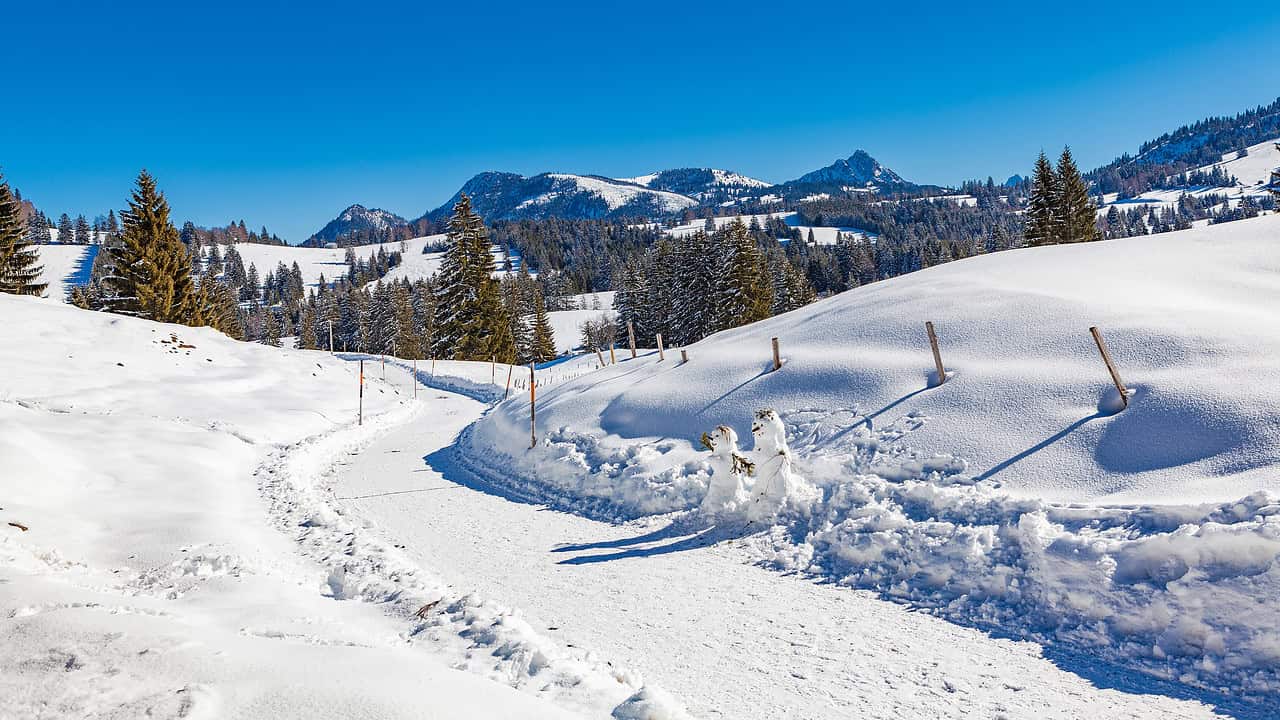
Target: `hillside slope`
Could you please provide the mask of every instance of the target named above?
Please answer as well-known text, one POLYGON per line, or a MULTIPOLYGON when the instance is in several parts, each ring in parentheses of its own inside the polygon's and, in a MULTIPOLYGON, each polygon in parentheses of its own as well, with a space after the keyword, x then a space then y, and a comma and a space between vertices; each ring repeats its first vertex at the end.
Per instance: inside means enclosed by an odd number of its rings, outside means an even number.
POLYGON ((539 393, 537 447, 528 448, 529 410, 525 398, 502 403, 460 441, 471 453, 504 470, 505 483, 519 492, 591 516, 630 517, 670 513, 676 526, 706 527, 711 537, 745 537, 766 565, 880 593, 956 620, 1083 653, 1189 685, 1271 699, 1280 689, 1280 610, 1272 601, 1280 589, 1280 334, 1271 309, 1280 305, 1280 215, 1156 236, 1011 251, 968 259, 869 285, 768 320, 712 336, 687 348, 688 364, 670 347, 663 362, 652 351, 539 393), (756 467, 741 480, 752 494, 785 488, 778 515, 759 515, 755 500, 731 501, 727 516, 699 508, 710 483, 728 471, 699 447, 699 437, 722 423, 736 430, 742 448, 751 447, 754 413, 767 407, 780 413, 791 448, 788 465, 760 438, 746 456, 756 467), (1124 411, 1088 330, 1099 325, 1133 397, 1124 411), (936 388, 924 321, 935 322, 949 379, 936 388), (772 372, 771 337, 779 338, 784 367, 772 372))
POLYGON ((323 478, 374 437, 427 411, 427 392, 416 400, 407 373, 365 373, 363 424, 357 424, 357 367, 327 353, 283 350, 231 340, 207 328, 191 328, 81 310, 45 300, 0 294, 0 496, 0 693, 3 718, 272 717, 524 717, 566 720, 577 712, 604 718, 639 688, 625 672, 535 633, 512 609, 456 589, 332 505, 323 478))

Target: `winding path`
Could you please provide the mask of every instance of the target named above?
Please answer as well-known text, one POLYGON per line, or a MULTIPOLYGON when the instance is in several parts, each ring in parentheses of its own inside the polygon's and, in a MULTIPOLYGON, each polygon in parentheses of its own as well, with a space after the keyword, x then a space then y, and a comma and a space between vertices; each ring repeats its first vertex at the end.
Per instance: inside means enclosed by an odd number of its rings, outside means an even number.
POLYGON ((1038 645, 995 638, 859 592, 787 576, 747 564, 746 553, 729 542, 710 546, 665 532, 658 521, 614 526, 508 499, 454 463, 451 445, 456 434, 482 414, 485 405, 460 395, 425 388, 432 411, 381 438, 341 469, 332 488, 334 495, 417 561, 463 589, 473 589, 521 609, 532 625, 567 644, 587 648, 679 696, 699 718, 1036 718, 1218 718, 1213 709, 1194 699, 1174 699, 1152 681, 1108 673, 1084 659, 1046 658, 1038 645))

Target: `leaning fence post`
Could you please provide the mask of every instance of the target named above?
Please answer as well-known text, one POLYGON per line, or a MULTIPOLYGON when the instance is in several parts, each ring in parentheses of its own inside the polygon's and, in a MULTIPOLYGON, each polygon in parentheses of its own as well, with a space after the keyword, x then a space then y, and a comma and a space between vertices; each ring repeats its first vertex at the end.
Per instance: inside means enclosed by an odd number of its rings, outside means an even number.
POLYGON ((937 378, 936 385, 940 385, 946 381, 946 373, 940 355, 938 341, 932 321, 925 321, 926 328, 931 347, 937 373, 937 378))
POLYGON ((635 337, 633 324, 632 320, 628 320, 627 325, 629 343, 631 358, 633 359, 637 358, 635 337))
POLYGON ((1105 363, 1115 386, 1119 393, 1122 404, 1122 408, 1127 408, 1128 402, 1128 390, 1124 385, 1120 377, 1107 347, 1097 327, 1090 327, 1090 332, 1105 363))
POLYGON ((598 345, 595 350, 598 360, 600 368, 606 367, 605 365, 601 351, 598 345))
POLYGON ((656 333, 656 339, 660 361, 664 360, 665 358, 662 335, 661 333, 656 333))
POLYGON ((529 365, 530 379, 529 387, 530 391, 530 413, 531 435, 531 449, 536 448, 536 382, 535 377, 534 362, 530 361, 529 365))
POLYGON ((782 364, 780 356, 779 341, 777 337, 771 338, 773 361, 773 370, 776 371, 780 369, 782 364))
POLYGON ((363 358, 360 362, 359 375, 359 383, 358 420, 358 425, 362 425, 363 410, 363 397, 364 377, 363 368, 364 362, 363 358))
POLYGON ((681 348, 681 360, 682 364, 688 362, 687 350, 681 348))
POLYGON ((506 384, 506 388, 504 392, 504 401, 508 397, 511 386, 513 369, 513 365, 509 363, 509 370, 507 379, 506 384))
POLYGON ((610 352, 610 364, 616 364, 615 347, 616 343, 611 343, 610 352))

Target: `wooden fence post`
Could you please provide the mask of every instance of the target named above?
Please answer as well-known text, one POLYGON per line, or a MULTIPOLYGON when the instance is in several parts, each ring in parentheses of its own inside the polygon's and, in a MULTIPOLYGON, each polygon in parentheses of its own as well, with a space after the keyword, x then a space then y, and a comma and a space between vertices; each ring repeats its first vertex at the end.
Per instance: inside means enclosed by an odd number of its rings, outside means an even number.
POLYGON ((491 355, 491 385, 496 385, 496 355, 491 355))
POLYGON ((940 355, 939 347, 934 327, 932 321, 926 321, 926 329, 931 347, 937 373, 937 378, 936 385, 940 385, 946 381, 946 373, 940 355))
POLYGON ((509 370, 506 384, 506 388, 504 392, 504 401, 508 397, 511 386, 513 369, 513 365, 509 364, 509 370))
POLYGON ((416 357, 412 359, 413 365, 412 373, 414 393, 414 398, 416 401, 418 389, 417 375, 416 368, 416 357))
POLYGON ((385 380, 385 354, 381 354, 381 371, 382 379, 385 380))
POLYGON ((530 395, 531 450, 536 447, 536 381, 535 377, 534 362, 529 362, 530 381, 529 385, 530 395))
POLYGON ((436 361, 435 357, 433 356, 432 360, 430 376, 433 381, 434 379, 434 375, 435 371, 436 361))
POLYGON ((776 371, 780 369, 782 364, 780 356, 779 341, 777 337, 771 338, 773 358, 773 370, 776 371))
POLYGON ((1115 386, 1120 395, 1123 408, 1127 409, 1128 401, 1128 391, 1121 379, 1115 366, 1112 358, 1098 328, 1095 326, 1090 328, 1090 332, 1105 363, 1115 386))
POLYGON ((660 362, 661 360, 662 362, 665 358, 662 335, 661 333, 656 333, 656 340, 658 348, 660 362))
POLYGON ((616 364, 615 348, 615 344, 611 343, 610 352, 610 364, 616 364))
POLYGON ((363 368, 364 362, 363 358, 360 362, 359 375, 359 390, 358 413, 358 425, 362 425, 363 407, 363 390, 364 384, 363 375, 364 377, 363 368))
POLYGON ((681 349, 681 358, 682 364, 687 363, 688 361, 687 351, 685 349, 681 349))
POLYGON ((605 365, 601 351, 598 345, 595 349, 597 356, 600 368, 606 367, 605 365))
POLYGON ((334 354, 334 345, 333 328, 333 324, 332 320, 328 320, 329 328, 329 337, 330 351, 331 355, 334 354))
POLYGON ((627 326, 631 358, 633 359, 637 358, 635 337, 633 325, 632 321, 628 320, 627 326))

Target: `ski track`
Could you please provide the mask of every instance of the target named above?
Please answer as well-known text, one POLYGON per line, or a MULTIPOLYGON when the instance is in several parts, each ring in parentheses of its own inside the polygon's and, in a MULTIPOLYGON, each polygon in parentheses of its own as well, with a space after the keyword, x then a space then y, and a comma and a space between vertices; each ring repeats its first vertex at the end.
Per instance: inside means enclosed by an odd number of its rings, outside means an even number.
POLYGON ((677 696, 695 716, 706 718, 1080 718, 1195 718, 1222 717, 1183 689, 1057 651, 1050 660, 1036 644, 996 638, 857 591, 788 576, 753 565, 744 540, 714 542, 669 528, 666 518, 651 518, 615 526, 529 503, 501 487, 501 468, 491 483, 461 466, 451 446, 458 434, 487 410, 485 403, 436 388, 425 389, 427 409, 367 445, 325 479, 331 503, 435 576, 520 609, 533 630, 593 659, 599 654, 612 667, 626 667, 677 696))

